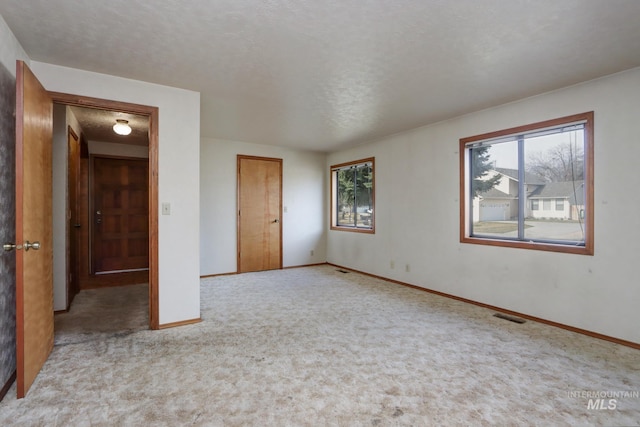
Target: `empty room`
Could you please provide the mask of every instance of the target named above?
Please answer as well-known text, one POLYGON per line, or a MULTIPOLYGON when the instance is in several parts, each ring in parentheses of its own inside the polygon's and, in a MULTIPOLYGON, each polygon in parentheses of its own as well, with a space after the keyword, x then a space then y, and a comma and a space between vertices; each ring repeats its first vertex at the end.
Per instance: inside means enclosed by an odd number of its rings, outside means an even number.
POLYGON ((0 184, 2 253, 0 257, 0 425, 277 425, 599 425, 640 425, 640 289, 636 263, 640 262, 640 231, 633 229, 640 211, 640 175, 634 172, 640 149, 634 123, 640 116, 640 2, 635 0, 275 1, 240 0, 132 2, 128 1, 2 0, 0 4, 0 184))

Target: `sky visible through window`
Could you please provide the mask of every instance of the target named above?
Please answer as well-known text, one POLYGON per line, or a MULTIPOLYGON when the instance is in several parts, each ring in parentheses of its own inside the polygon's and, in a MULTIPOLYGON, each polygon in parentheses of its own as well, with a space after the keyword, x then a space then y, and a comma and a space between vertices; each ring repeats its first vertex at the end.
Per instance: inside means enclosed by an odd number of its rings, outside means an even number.
MULTIPOLYGON (((525 139, 525 162, 533 156, 542 155, 559 146, 570 144, 580 147, 584 146, 584 131, 573 131, 525 139)), ((488 150, 491 160, 495 163, 495 167, 501 168, 518 169, 517 144, 517 140, 507 142, 492 144, 488 150)))

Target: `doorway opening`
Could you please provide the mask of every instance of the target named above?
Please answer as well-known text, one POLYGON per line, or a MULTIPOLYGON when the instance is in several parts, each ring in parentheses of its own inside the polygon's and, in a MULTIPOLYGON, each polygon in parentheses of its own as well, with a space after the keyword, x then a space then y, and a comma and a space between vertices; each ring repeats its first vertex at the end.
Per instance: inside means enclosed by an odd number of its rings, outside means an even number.
MULTIPOLYGON (((79 291, 99 288, 148 283, 148 324, 150 329, 159 329, 158 296, 158 109, 153 107, 66 94, 48 92, 54 103, 54 122, 58 113, 64 116, 66 168, 63 186, 54 184, 54 193, 62 191, 65 217, 57 221, 65 224, 59 234, 56 254, 64 254, 64 279, 60 273, 54 283, 54 297, 57 311, 67 311, 79 291), (133 130, 129 136, 115 135, 113 128, 117 120, 126 120, 133 130)), ((58 255, 58 267, 62 264, 58 255)))

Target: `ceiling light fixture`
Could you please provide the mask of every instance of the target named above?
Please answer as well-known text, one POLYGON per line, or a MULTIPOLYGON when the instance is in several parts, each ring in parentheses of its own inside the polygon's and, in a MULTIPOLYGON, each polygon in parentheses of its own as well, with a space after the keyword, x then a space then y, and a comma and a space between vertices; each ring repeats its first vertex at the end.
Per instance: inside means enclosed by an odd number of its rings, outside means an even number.
POLYGON ((114 132, 120 135, 128 135, 130 134, 132 130, 128 123, 128 121, 123 119, 116 119, 116 123, 113 127, 114 132))

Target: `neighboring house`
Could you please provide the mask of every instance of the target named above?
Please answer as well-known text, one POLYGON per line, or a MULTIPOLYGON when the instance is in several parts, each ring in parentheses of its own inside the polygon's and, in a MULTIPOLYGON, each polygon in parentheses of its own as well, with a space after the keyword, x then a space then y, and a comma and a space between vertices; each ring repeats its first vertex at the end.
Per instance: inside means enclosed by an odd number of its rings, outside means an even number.
MULTIPOLYGON (((526 209, 525 218, 577 220, 584 209, 584 190, 583 181, 545 183, 539 176, 526 172, 525 177, 526 200, 524 204, 526 209)), ((488 173, 485 179, 489 179, 497 175, 501 176, 499 183, 492 189, 479 195, 473 203, 479 208, 474 209, 474 221, 503 221, 516 219, 518 212, 518 170, 505 168, 495 168, 488 173)))
POLYGON ((529 195, 530 207, 530 216, 534 218, 574 220, 584 218, 584 181, 570 181, 568 182, 556 182, 548 183, 540 187, 529 195))

